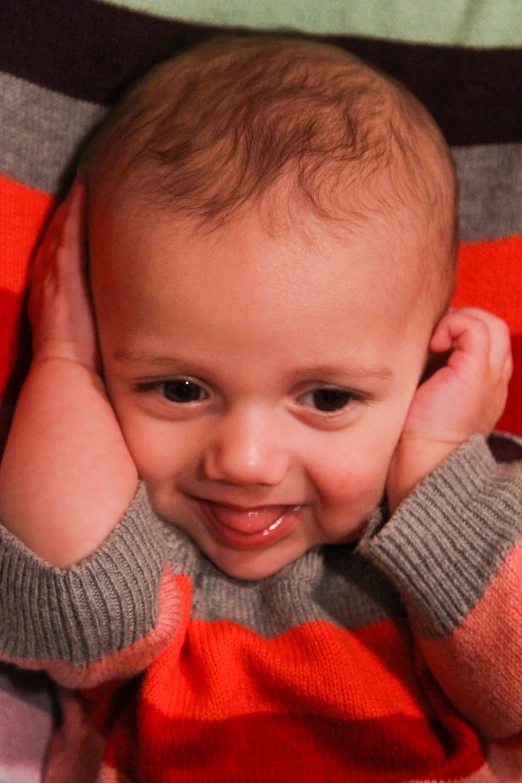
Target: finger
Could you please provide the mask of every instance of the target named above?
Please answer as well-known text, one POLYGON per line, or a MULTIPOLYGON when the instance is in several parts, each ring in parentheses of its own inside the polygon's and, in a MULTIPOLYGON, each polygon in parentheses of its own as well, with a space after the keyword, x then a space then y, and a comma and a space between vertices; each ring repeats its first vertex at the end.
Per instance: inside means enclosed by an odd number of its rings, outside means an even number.
POLYGON ((56 253, 67 215, 68 207, 68 201, 66 200, 58 205, 51 218, 45 230, 42 238, 30 264, 29 273, 30 303, 40 298, 42 288, 45 284, 46 280, 52 278, 53 274, 56 253))
POLYGON ((490 332, 484 320, 471 313, 462 310, 458 310, 444 316, 437 326, 430 342, 430 350, 436 353, 442 353, 451 351, 448 361, 448 365, 459 369, 463 361, 479 363, 485 367, 489 366, 490 342, 490 332))
POLYGON ((510 350, 504 362, 504 365, 502 369, 501 376, 503 381, 507 384, 510 380, 513 374, 514 366, 512 354, 511 350, 510 350))
POLYGON ((497 423, 505 409, 508 397, 508 388, 507 384, 501 383, 497 388, 494 398, 490 407, 490 416, 484 421, 484 425, 481 430, 484 434, 488 435, 494 430, 497 423))
POLYGON ((505 322, 495 317, 494 319, 488 322, 490 333, 491 344, 490 349, 490 363, 493 370, 501 374, 507 364, 512 364, 511 339, 509 328, 505 322))
POLYGON ((84 186, 75 183, 70 193, 67 200, 64 204, 67 210, 64 219, 62 228, 58 238, 60 250, 64 249, 67 253, 62 255, 67 255, 68 259, 73 255, 74 260, 82 261, 84 256, 84 226, 83 222, 84 202, 84 186))
POLYGON ((59 262, 60 266, 60 272, 66 282, 71 295, 78 302, 89 303, 89 309, 91 297, 87 271, 85 212, 85 187, 77 183, 71 201, 69 213, 64 228, 59 262))
POLYGON ((478 319, 484 323, 488 329, 490 334, 490 355, 491 363, 498 367, 504 362, 505 355, 511 350, 510 341, 510 334, 509 327, 503 319, 491 312, 475 307, 466 307, 454 312, 457 312, 478 319))
POLYGON ((63 229, 64 223, 67 217, 69 202, 69 195, 66 200, 58 204, 47 225, 33 258, 29 272, 29 281, 31 285, 33 280, 43 269, 47 268, 49 264, 53 259, 57 249, 63 229))
POLYGON ((38 319, 44 299, 45 291, 51 283, 66 274, 70 274, 71 262, 77 261, 81 262, 82 258, 74 259, 76 244, 79 248, 81 243, 75 241, 75 231, 81 220, 81 213, 84 196, 83 188, 73 187, 65 200, 58 205, 49 222, 32 262, 29 275, 30 295, 28 305, 29 318, 33 326, 38 319))
MULTIPOLYGON (((498 368, 502 367, 506 358, 511 353, 511 341, 509 327, 501 318, 487 311, 476 308, 462 308, 458 310, 454 310, 441 320, 440 325, 443 329, 447 326, 447 319, 451 318, 450 324, 465 327, 467 321, 472 329, 477 322, 481 322, 489 333, 490 355, 490 364, 498 368)), ((444 339, 449 344, 449 334, 442 335, 435 330, 432 340, 432 345, 437 345, 438 340, 442 346, 444 339)))
POLYGON ((498 382, 506 384, 511 376, 513 370, 511 344, 511 337, 508 325, 499 317, 492 313, 476 308, 466 308, 466 313, 482 321, 489 333, 490 346, 488 360, 490 377, 498 382))

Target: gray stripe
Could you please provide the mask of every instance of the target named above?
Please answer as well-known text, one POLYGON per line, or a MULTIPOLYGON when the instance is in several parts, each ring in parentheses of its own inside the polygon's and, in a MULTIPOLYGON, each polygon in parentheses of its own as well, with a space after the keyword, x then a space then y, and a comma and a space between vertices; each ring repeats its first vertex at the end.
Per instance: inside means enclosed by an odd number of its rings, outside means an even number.
POLYGON ((233 579, 224 574, 202 555, 183 533, 173 528, 166 527, 165 532, 169 545, 169 560, 175 572, 188 574, 194 587, 192 618, 209 622, 227 620, 245 627, 265 638, 273 638, 307 622, 323 621, 352 630, 380 621, 405 616, 405 610, 394 587, 382 573, 349 546, 330 546, 313 549, 272 577, 260 581, 246 582, 233 579))
POLYGON ((461 239, 467 241, 505 237, 522 233, 522 144, 506 144, 502 145, 485 145, 466 147, 457 147, 453 150, 459 174, 461 190, 460 206, 461 222, 461 239))
POLYGON ((163 537, 156 530, 144 488, 140 487, 132 506, 101 548, 70 569, 48 566, 0 525, 0 650, 9 657, 48 661, 66 661, 80 666, 99 660, 108 654, 124 649, 144 637, 156 624, 157 607, 154 597, 158 595, 164 566, 163 551, 163 537))
MULTIPOLYGON (((0 150, 0 171, 9 177, 40 190, 55 194, 82 141, 107 110, 103 107, 68 97, 6 74, 0 74, 0 104, 2 111, 0 150)), ((522 232, 522 144, 505 144, 453 148, 461 182, 461 236, 464 241, 498 238, 522 232)))
POLYGON ((39 190, 55 194, 60 188, 61 181, 85 136, 106 111, 103 107, 68 97, 6 74, 0 74, 0 99, 1 115, 0 138, 0 171, 5 175, 39 190))

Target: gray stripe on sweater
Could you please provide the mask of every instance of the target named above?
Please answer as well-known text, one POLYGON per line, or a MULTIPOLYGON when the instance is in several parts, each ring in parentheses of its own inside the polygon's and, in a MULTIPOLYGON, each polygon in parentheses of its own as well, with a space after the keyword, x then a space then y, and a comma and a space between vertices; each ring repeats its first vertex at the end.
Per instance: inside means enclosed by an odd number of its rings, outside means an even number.
POLYGON ((65 660, 80 666, 96 661, 109 653, 119 651, 142 638, 155 627, 161 579, 167 561, 175 573, 188 575, 193 585, 193 617, 205 621, 231 620, 269 639, 309 621, 324 620, 350 630, 392 617, 404 617, 405 612, 396 592, 385 576, 348 546, 316 548, 272 577, 255 583, 231 579, 209 562, 183 533, 154 517, 142 488, 128 513, 100 550, 71 569, 55 568, 45 564, 5 530, 0 530, 0 589, 3 599, 0 603, 0 650, 11 657, 40 660, 65 660), (20 590, 12 590, 12 584, 19 584, 20 590))
POLYGON ((5 175, 39 190, 55 194, 60 190, 64 178, 86 136, 107 111, 104 107, 69 97, 4 73, 0 75, 1 136, 0 147, 0 171, 5 175))
POLYGON ((141 487, 123 524, 118 526, 105 543, 95 554, 69 569, 48 566, 6 530, 0 530, 0 650, 10 657, 40 660, 62 660, 81 665, 99 660, 108 653, 119 651, 145 636, 156 624, 158 608, 157 598, 164 568, 161 533, 154 535, 154 525, 145 491, 141 487))
POLYGON ((190 574, 194 585, 193 618, 206 621, 228 620, 239 624, 266 638, 272 638, 309 621, 323 620, 347 629, 356 629, 385 619, 402 617, 406 614, 396 591, 385 576, 347 545, 322 547, 313 549, 278 573, 264 580, 252 582, 236 580, 225 575, 197 551, 194 546, 182 533, 172 530, 170 561, 181 564, 180 571, 190 574), (187 548, 191 553, 187 558, 187 548))
POLYGON ((482 435, 475 435, 416 488, 380 532, 372 536, 370 532, 361 542, 359 550, 390 577, 402 596, 415 627, 424 637, 436 639, 454 632, 479 602, 506 558, 520 542, 522 531, 522 463, 496 465, 482 435))
POLYGON ((185 534, 155 518, 142 487, 127 515, 100 550, 70 570, 48 567, 5 530, 0 533, 0 648, 8 655, 33 659, 68 660, 80 665, 121 649, 145 636, 157 623, 158 597, 166 560, 174 572, 189 576, 194 590, 193 617, 207 621, 231 620, 269 639, 308 621, 325 620, 350 630, 386 619, 403 617, 405 605, 417 630, 433 639, 454 631, 481 599, 491 580, 521 537, 522 463, 496 465, 481 435, 474 437, 415 489, 385 525, 378 509, 370 520, 368 533, 355 551, 350 545, 315 548, 269 579, 246 583, 226 576, 203 556, 185 534))
MULTIPOLYGON (((9 177, 40 190, 56 194, 83 140, 105 113, 104 107, 68 97, 4 73, 0 75, 0 104, 2 108, 0 155, 0 171, 9 177)), ((453 149, 461 183, 461 236, 464 241, 496 238, 522 233, 522 144, 457 147, 453 149)))

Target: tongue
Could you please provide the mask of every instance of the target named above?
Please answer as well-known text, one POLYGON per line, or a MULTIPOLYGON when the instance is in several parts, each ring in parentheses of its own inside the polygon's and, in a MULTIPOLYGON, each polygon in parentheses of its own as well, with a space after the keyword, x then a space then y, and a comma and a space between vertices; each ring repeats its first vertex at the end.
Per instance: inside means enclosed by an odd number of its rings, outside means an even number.
POLYGON ((258 533, 271 527, 289 508, 288 506, 271 506, 261 507, 251 511, 235 509, 214 503, 210 507, 211 511, 219 523, 236 531, 246 533, 258 533))

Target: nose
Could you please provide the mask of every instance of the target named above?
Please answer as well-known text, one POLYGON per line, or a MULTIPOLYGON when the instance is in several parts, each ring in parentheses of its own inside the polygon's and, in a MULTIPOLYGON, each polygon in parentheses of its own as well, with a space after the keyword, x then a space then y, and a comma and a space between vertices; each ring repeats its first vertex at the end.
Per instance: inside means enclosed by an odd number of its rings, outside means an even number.
POLYGON ((229 412, 220 419, 204 452, 204 471, 207 479, 230 483, 240 486, 254 485, 275 486, 282 482, 289 468, 290 456, 284 442, 279 424, 274 416, 259 410, 243 409, 229 412))

